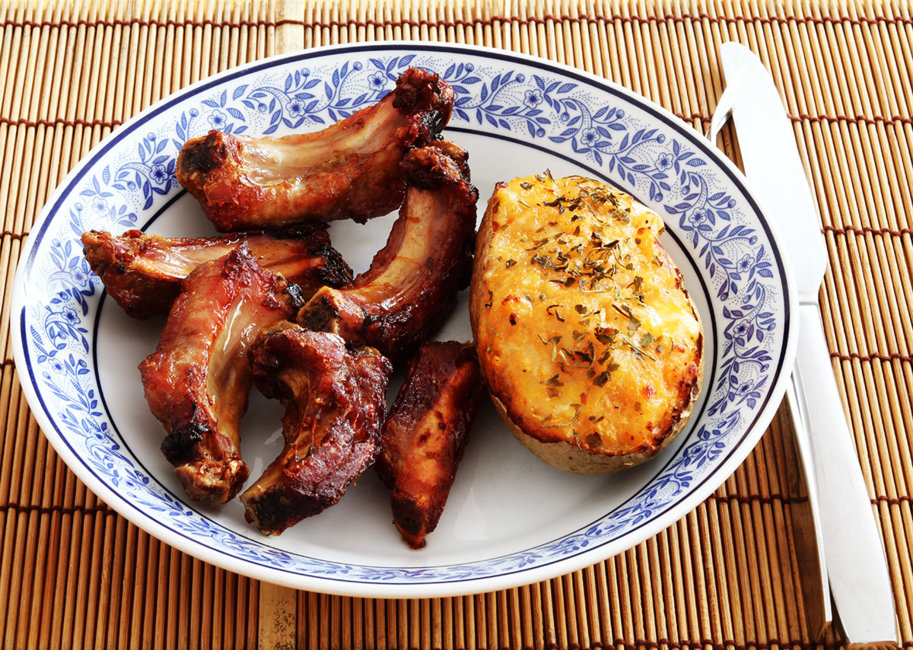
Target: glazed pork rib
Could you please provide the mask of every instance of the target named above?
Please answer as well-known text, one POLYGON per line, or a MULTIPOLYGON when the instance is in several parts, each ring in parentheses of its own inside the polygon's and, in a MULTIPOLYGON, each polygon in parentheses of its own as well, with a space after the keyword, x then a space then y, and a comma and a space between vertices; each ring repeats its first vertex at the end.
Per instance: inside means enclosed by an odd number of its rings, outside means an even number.
POLYGON ((148 405, 168 433, 161 447, 190 498, 212 505, 224 503, 236 495, 250 472, 240 455, 239 424, 246 409, 251 380, 246 348, 261 328, 292 316, 301 303, 297 286, 260 267, 244 243, 223 257, 203 264, 188 276, 183 285, 183 291, 174 302, 155 352, 139 365, 148 405))
POLYGON ((260 265, 299 285, 304 296, 310 296, 321 286, 339 287, 352 280, 352 272, 339 253, 331 245, 326 225, 316 225, 272 233, 253 233, 229 235, 221 237, 167 238, 131 229, 118 236, 102 231, 89 231, 82 235, 85 256, 93 270, 101 279, 111 297, 130 315, 141 319, 167 313, 181 289, 182 281, 200 264, 222 257, 244 241, 260 265))
POLYGON ((473 345, 451 341, 424 343, 409 364, 405 380, 386 420, 381 438, 381 451, 374 467, 382 481, 393 490, 391 500, 394 524, 410 547, 418 549, 425 545, 425 536, 435 529, 445 506, 483 390, 478 363, 473 345))
POLYGON ((308 329, 336 332, 351 344, 372 346, 391 359, 406 358, 441 325, 454 305, 459 291, 467 286, 470 278, 475 231, 477 191, 470 183, 466 152, 453 143, 439 142, 409 152, 402 163, 408 179, 406 198, 384 248, 376 254, 369 269, 350 284, 340 289, 325 287, 318 290, 298 314, 297 321, 308 329))
POLYGON ((284 449, 258 480, 240 495, 246 509, 246 519, 266 534, 278 534, 302 519, 319 513, 339 500, 349 485, 375 461, 385 408, 385 392, 392 368, 388 360, 371 348, 351 349, 335 334, 305 330, 293 323, 283 322, 264 330, 250 350, 250 360, 256 387, 267 397, 279 399, 286 411, 283 421, 284 449))
POLYGON ((319 132, 273 137, 254 138, 212 131, 206 136, 188 141, 179 153, 176 169, 177 180, 201 203, 205 213, 220 231, 267 229, 316 220, 323 221, 350 218, 360 222, 386 214, 401 205, 405 180, 398 164, 408 149, 432 142, 450 119, 454 94, 452 88, 436 75, 417 69, 408 69, 398 79, 394 90, 382 100, 319 132))

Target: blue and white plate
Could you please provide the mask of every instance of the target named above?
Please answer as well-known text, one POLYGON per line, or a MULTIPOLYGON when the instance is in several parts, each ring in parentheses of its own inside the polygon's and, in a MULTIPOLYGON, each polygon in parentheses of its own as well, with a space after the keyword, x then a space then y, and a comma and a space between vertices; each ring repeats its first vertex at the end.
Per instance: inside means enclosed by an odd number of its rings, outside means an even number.
MULTIPOLYGON (((700 503, 734 471, 758 441, 778 406, 792 363, 796 339, 795 294, 777 240, 738 171, 691 128, 649 101, 604 80, 543 60, 481 47, 396 42, 332 47, 264 60, 206 79, 154 105, 111 134, 78 165, 49 201, 28 239, 15 282, 11 319, 19 377, 39 424, 65 462, 100 498, 147 532, 201 559, 253 577, 305 589, 357 596, 414 597, 453 595, 499 589, 553 577, 605 559, 661 531, 700 503), (612 182, 656 210, 668 223, 664 243, 681 269, 705 323, 706 357, 705 388, 689 426, 673 445, 649 463, 615 476, 575 477, 550 468, 519 446, 490 407, 482 409, 440 524, 421 552, 408 549, 392 525, 387 493, 369 470, 335 507, 275 537, 265 537, 246 523, 238 500, 217 511, 187 501, 159 447, 164 433, 146 406, 136 365, 155 348, 163 321, 137 322, 122 313, 87 266, 78 237, 87 229, 139 229, 171 236, 213 233, 196 202, 174 180, 175 157, 184 141, 213 129, 253 135, 320 129, 380 99, 409 65, 440 73, 457 91, 447 136, 469 150, 474 183, 480 189, 480 216, 496 182, 549 169, 556 175, 579 173, 612 182)), ((243 425, 243 454, 255 479, 282 448, 279 405, 254 395, 243 425)), ((359 272, 385 240, 394 214, 363 225, 337 222, 331 229, 332 240, 359 272)), ((470 339, 466 297, 439 337, 470 339)))

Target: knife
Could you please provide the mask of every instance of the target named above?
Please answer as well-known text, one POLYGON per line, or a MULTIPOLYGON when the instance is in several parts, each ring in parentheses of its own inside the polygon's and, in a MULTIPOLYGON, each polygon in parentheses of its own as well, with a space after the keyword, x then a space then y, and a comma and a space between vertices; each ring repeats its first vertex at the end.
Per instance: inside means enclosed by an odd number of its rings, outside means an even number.
POLYGON ((821 544, 830 590, 846 640, 852 645, 896 645, 898 641, 891 584, 884 550, 853 440, 845 415, 831 364, 818 299, 827 264, 827 254, 819 220, 785 108, 771 76, 758 58, 745 46, 732 42, 721 45, 720 56, 727 83, 728 99, 747 178, 764 211, 765 217, 778 231, 798 281, 800 326, 797 358, 791 387, 788 391, 800 455, 811 458, 806 470, 809 494, 820 519, 821 544))
MULTIPOLYGON (((805 407, 801 389, 797 381, 797 373, 792 373, 786 389, 787 413, 794 433, 793 441, 800 463, 796 466, 788 465, 790 493, 798 497, 789 510, 793 531, 794 546, 800 571, 800 581, 807 626, 814 640, 821 640, 833 617, 828 576, 824 560, 824 550, 813 456, 806 422, 805 407)), ((707 137, 714 146, 719 132, 731 116, 733 106, 745 83, 744 67, 737 67, 736 72, 728 71, 726 89, 719 98, 710 125, 707 137)), ((817 240, 819 232, 811 231, 802 234, 811 240, 817 240)), ((816 259, 815 265, 827 264, 824 259, 816 259)), ((781 120, 789 127, 784 113, 781 120)), ((792 135, 780 133, 784 139, 792 135)), ((820 249, 813 253, 821 255, 820 249)))

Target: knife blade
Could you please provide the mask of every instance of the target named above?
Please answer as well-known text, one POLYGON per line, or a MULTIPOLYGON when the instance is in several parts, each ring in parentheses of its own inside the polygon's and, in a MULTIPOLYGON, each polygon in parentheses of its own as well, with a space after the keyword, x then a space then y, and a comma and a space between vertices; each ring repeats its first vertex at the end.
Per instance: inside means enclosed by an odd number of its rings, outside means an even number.
POLYGON ((782 240, 798 281, 800 332, 791 402, 800 453, 810 457, 810 495, 816 491, 822 548, 831 592, 846 639, 851 644, 897 644, 894 602, 885 553, 830 361, 818 299, 827 266, 827 253, 820 223, 793 132, 782 101, 771 76, 760 60, 745 46, 732 42, 721 45, 720 56, 727 84, 738 80, 739 87, 730 107, 745 171, 769 222, 785 236, 782 240))

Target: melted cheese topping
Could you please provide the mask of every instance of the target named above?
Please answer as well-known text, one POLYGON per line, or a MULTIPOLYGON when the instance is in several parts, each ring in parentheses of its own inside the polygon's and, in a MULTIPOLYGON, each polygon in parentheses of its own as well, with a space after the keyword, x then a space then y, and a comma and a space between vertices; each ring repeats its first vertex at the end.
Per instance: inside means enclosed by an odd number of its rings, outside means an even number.
POLYGON ((558 179, 542 175, 514 180, 495 189, 485 218, 490 220, 489 236, 477 253, 476 280, 482 295, 472 307, 477 346, 490 389, 505 405, 512 420, 528 434, 544 441, 564 440, 592 452, 610 455, 649 451, 658 446, 690 402, 698 380, 701 351, 701 324, 678 271, 658 241, 664 226, 659 216, 622 192, 593 180, 577 177, 558 179))

